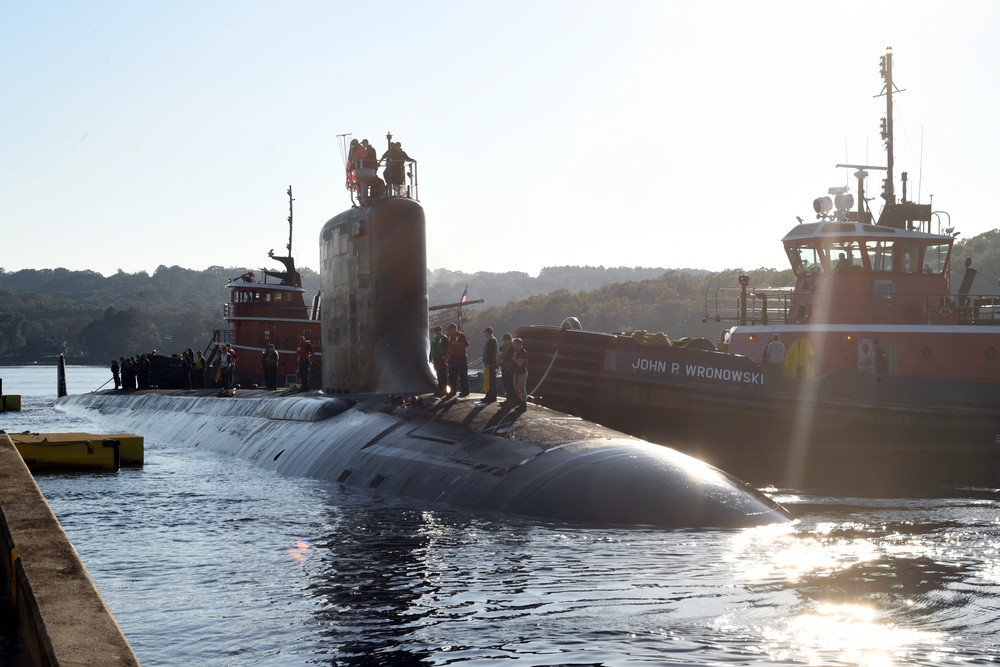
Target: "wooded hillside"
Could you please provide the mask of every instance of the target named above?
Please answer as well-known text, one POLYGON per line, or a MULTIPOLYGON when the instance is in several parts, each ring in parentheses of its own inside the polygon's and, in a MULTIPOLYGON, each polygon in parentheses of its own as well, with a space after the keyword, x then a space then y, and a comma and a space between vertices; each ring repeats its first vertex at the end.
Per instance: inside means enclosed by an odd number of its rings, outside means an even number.
MULTIPOLYGON (((152 274, 119 272, 107 277, 93 271, 71 271, 61 268, 8 272, 0 268, 0 363, 18 363, 36 360, 63 351, 96 364, 114 357, 154 349, 170 354, 187 348, 204 349, 212 338, 213 329, 224 328, 223 303, 228 299, 227 282, 245 273, 249 267, 211 267, 201 271, 160 265, 152 274)), ((466 308, 467 330, 475 334, 488 324, 498 332, 511 331, 523 324, 560 324, 568 315, 578 317, 587 329, 610 332, 635 330, 662 331, 673 339, 689 336, 716 340, 723 326, 712 321, 703 324, 707 295, 718 287, 738 287, 737 276, 747 271, 754 287, 791 286, 793 279, 790 269, 727 270, 718 273, 692 269, 566 266, 544 268, 536 278, 522 272, 470 274, 444 270, 428 272, 428 295, 430 305, 458 302, 467 286, 470 300, 484 299, 486 303, 466 308)), ((956 243, 952 264, 954 290, 961 279, 965 257, 972 257, 978 274, 972 293, 997 294, 1000 274, 1000 229, 956 243)), ((318 273, 304 267, 301 272, 308 299, 320 289, 318 273)))

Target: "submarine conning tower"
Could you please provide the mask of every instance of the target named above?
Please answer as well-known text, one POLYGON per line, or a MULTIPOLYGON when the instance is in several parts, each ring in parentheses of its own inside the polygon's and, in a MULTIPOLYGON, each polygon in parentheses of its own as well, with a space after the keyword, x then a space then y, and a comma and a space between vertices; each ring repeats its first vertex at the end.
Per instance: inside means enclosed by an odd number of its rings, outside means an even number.
POLYGON ((393 197, 379 200, 371 206, 356 207, 337 215, 325 224, 320 235, 322 290, 324 303, 322 322, 323 349, 322 386, 327 393, 422 393, 434 391, 436 384, 428 359, 429 340, 427 311, 425 215, 420 204, 409 198, 393 197))

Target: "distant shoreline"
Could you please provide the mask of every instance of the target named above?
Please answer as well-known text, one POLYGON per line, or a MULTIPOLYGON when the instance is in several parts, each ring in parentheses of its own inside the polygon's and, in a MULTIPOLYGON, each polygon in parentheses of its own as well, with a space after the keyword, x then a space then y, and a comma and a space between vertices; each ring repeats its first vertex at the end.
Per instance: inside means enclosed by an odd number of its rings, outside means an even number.
MULTIPOLYGON (((14 354, 9 355, 0 356, 0 366, 6 366, 10 367, 19 366, 51 366, 55 367, 58 363, 59 355, 36 355, 14 354)), ((91 355, 77 355, 66 357, 66 364, 71 365, 94 366, 102 366, 106 365, 110 368, 110 359, 97 358, 91 355)))

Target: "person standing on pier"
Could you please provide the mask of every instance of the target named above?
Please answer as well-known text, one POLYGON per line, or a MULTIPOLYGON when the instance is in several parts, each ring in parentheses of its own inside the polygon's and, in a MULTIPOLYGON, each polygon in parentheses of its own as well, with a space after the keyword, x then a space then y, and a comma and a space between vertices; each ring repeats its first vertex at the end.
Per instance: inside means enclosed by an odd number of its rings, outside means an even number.
POLYGON ((203 351, 199 351, 195 366, 194 383, 196 388, 204 389, 206 386, 205 375, 207 367, 207 362, 203 351))
POLYGON ((469 395, 468 365, 467 352, 469 341, 463 332, 459 331, 457 324, 451 322, 448 326, 448 340, 449 358, 448 371, 450 388, 448 396, 453 396, 459 391, 459 396, 464 397, 469 395))
POLYGON ((150 389, 150 377, 151 363, 147 354, 142 354, 139 360, 138 365, 137 378, 138 376, 138 389, 150 389))
POLYGON ((501 373, 501 377, 506 400, 514 400, 515 394, 513 368, 513 357, 514 351, 511 333, 503 333, 502 342, 499 347, 498 356, 498 363, 501 373))
POLYGON ((442 327, 438 324, 434 329, 434 335, 431 341, 429 359, 433 365, 436 374, 437 382, 437 387, 436 396, 443 396, 447 393, 448 373, 448 339, 442 332, 442 327))
POLYGON ((238 354, 236 350, 231 344, 227 344, 226 347, 229 357, 230 363, 228 369, 228 378, 226 382, 226 388, 235 388, 235 377, 236 365, 238 357, 238 354))
POLYGON ((527 354, 524 348, 522 339, 518 337, 513 339, 513 365, 512 369, 514 377, 515 392, 520 409, 527 409, 527 354))
POLYGON ((195 361, 193 349, 189 346, 182 354, 182 383, 184 389, 193 389, 192 376, 194 369, 195 361))
POLYGON ((231 361, 227 348, 220 344, 216 350, 216 361, 215 384, 222 388, 228 388, 229 368, 231 361))
POLYGON ((261 361, 265 378, 265 386, 267 390, 276 390, 276 380, 279 358, 279 354, 272 342, 262 353, 261 361))
POLYGON ((300 391, 310 391, 309 381, 309 377, 312 360, 314 353, 310 341, 303 336, 300 336, 300 341, 296 350, 297 364, 300 387, 300 391))
POLYGON ((482 404, 488 404, 495 402, 497 397, 496 373, 498 354, 498 344, 497 340, 494 336, 492 327, 486 327, 483 331, 486 337, 482 358, 484 366, 484 390, 485 394, 482 404))
POLYGON ((122 389, 126 391, 133 390, 135 382, 134 369, 131 358, 120 357, 120 366, 122 385, 122 389))
POLYGON ((113 379, 115 391, 121 389, 120 366, 116 359, 112 359, 110 368, 113 375, 113 379))

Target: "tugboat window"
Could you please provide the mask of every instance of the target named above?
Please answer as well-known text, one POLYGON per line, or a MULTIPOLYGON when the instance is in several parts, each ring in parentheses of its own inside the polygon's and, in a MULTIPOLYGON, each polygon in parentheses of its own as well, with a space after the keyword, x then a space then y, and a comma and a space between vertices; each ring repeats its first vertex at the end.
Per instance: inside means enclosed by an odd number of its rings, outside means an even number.
POLYGON ((911 243, 903 243, 900 248, 900 270, 904 273, 917 273, 919 269, 918 247, 911 243))
POLYGON ((841 241, 830 244, 829 249, 829 256, 834 273, 849 273, 863 270, 863 266, 858 241, 841 241))
POLYGON ((790 246, 786 249, 793 269, 797 276, 805 276, 819 274, 822 270, 821 252, 813 246, 804 243, 804 245, 790 246))
POLYGON ((894 242, 890 241, 870 241, 866 242, 866 252, 867 252, 872 271, 877 272, 891 272, 893 267, 892 259, 894 242))
POLYGON ((935 244, 927 247, 925 252, 924 263, 924 273, 930 273, 941 274, 947 270, 949 253, 950 248, 948 244, 935 244))

